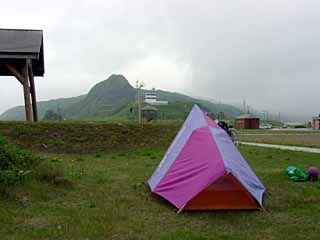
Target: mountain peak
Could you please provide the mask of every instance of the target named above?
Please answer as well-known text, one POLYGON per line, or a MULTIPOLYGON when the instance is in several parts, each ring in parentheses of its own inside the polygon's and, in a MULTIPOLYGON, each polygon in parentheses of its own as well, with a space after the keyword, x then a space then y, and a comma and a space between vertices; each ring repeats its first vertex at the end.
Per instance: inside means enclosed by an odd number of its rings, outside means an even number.
POLYGON ((108 80, 116 80, 129 81, 121 74, 113 74, 109 76, 110 77, 106 79, 108 80))
POLYGON ((76 114, 80 116, 89 116, 92 118, 99 116, 109 116, 118 111, 122 108, 127 105, 134 100, 135 96, 135 90, 128 81, 123 75, 119 75, 113 74, 107 79, 103 81, 96 84, 89 92, 85 99, 81 101, 79 109, 75 109, 76 114))
POLYGON ((133 88, 128 81, 123 75, 118 74, 112 74, 109 78, 105 80, 98 83, 90 90, 89 95, 93 94, 96 95, 106 95, 111 94, 111 95, 115 94, 115 92, 121 91, 121 89, 133 90, 133 88))
POLYGON ((94 86, 92 88, 89 92, 89 95, 93 93, 95 94, 98 92, 100 92, 100 94, 106 94, 106 92, 114 91, 114 90, 118 89, 122 89, 124 88, 129 89, 133 89, 133 88, 128 81, 123 75, 119 74, 113 74, 108 78, 98 83, 94 86))
POLYGON ((105 80, 106 81, 114 83, 126 83, 130 85, 128 81, 123 75, 119 74, 112 74, 110 77, 105 80))

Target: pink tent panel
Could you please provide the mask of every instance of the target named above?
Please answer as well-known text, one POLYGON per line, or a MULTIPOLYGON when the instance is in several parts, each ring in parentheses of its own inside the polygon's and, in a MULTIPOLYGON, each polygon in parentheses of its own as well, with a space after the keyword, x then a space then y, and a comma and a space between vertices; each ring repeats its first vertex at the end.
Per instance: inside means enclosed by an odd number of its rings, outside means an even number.
POLYGON ((174 162, 154 190, 155 193, 167 199, 178 208, 182 207, 191 199, 217 179, 225 174, 226 170, 222 158, 208 126, 197 129, 193 132, 186 144, 174 162))

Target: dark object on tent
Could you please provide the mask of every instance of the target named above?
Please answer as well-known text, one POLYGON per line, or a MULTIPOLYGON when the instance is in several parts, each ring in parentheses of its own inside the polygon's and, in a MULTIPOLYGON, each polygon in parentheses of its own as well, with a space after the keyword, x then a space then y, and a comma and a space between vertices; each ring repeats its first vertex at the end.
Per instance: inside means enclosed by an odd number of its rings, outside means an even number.
POLYGON ((152 192, 163 197, 169 201, 181 211, 182 209, 189 210, 211 210, 258 209, 262 208, 262 201, 265 188, 246 162, 225 131, 205 114, 201 110, 196 104, 189 115, 172 144, 167 151, 164 157, 148 182, 152 192))
POLYGON ((224 121, 219 120, 218 123, 219 126, 226 131, 226 133, 230 136, 228 137, 232 137, 232 134, 230 130, 229 131, 229 127, 228 124, 224 121))
POLYGON ((0 76, 14 76, 22 84, 24 92, 25 109, 27 121, 32 121, 32 113, 33 115, 33 120, 38 122, 38 115, 34 77, 35 76, 44 76, 44 65, 43 42, 43 34, 42 30, 33 30, 11 29, 0 29, 0 76), (32 105, 30 104, 32 99, 32 105))
POLYGON ((309 175, 303 170, 295 167, 294 166, 290 166, 286 169, 286 173, 291 180, 296 182, 299 181, 307 181, 309 179, 309 175))
POLYGON ((219 119, 218 124, 219 126, 225 130, 229 130, 228 124, 224 121, 220 120, 219 119))

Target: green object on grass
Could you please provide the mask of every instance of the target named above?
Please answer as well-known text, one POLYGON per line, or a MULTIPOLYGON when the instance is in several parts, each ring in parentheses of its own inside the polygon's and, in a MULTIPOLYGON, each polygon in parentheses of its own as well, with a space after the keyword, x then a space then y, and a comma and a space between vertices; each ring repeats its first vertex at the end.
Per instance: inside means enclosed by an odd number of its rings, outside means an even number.
POLYGON ((309 175, 303 170, 292 166, 290 166, 286 169, 286 173, 291 180, 294 181, 307 181, 309 179, 309 175))

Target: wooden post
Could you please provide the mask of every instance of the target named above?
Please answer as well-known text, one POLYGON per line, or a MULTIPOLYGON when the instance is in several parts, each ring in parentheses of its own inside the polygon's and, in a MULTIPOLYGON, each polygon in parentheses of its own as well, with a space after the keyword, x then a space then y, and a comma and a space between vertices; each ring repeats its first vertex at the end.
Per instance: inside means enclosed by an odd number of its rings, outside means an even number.
POLYGON ((4 64, 7 68, 16 78, 23 86, 23 77, 20 73, 15 67, 14 65, 8 64, 4 64))
POLYGON ((26 120, 28 121, 32 121, 31 105, 30 98, 30 91, 28 77, 28 66, 27 61, 25 61, 22 68, 23 85, 24 95, 25 106, 26 120))
POLYGON ((33 119, 36 123, 38 120, 38 112, 37 108, 36 93, 34 79, 33 71, 32 67, 32 63, 30 59, 27 60, 28 70, 30 85, 30 89, 32 101, 33 119))

